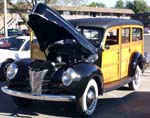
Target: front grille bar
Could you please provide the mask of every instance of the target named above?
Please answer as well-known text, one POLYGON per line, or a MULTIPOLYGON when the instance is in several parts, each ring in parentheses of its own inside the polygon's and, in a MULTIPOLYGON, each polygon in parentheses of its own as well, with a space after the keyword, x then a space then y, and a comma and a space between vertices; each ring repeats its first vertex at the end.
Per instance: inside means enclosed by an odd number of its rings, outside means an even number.
POLYGON ((42 93, 42 86, 44 78, 48 70, 49 69, 41 70, 43 71, 38 71, 30 69, 29 73, 30 77, 30 83, 31 91, 33 95, 41 95, 42 93))

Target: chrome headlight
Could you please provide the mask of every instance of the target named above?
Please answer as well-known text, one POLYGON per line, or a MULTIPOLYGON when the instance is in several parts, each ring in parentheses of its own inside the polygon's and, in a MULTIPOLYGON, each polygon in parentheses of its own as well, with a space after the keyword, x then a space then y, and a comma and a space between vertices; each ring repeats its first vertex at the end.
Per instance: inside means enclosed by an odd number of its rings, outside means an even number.
POLYGON ((92 54, 94 55, 90 55, 87 59, 86 62, 93 63, 98 60, 98 54, 92 54))
POLYGON ((14 63, 13 63, 9 65, 7 69, 6 76, 9 80, 12 80, 16 75, 18 71, 18 66, 14 63))
POLYGON ((69 68, 63 73, 62 78, 62 82, 65 86, 69 86, 73 81, 74 79, 79 78, 79 75, 73 70, 75 69, 69 68))

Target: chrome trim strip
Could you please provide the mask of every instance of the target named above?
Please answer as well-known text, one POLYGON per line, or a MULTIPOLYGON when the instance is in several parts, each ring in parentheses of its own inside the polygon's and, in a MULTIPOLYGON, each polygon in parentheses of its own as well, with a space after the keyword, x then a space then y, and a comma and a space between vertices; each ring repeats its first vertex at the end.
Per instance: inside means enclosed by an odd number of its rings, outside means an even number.
POLYGON ((8 87, 6 86, 2 87, 1 86, 1 90, 5 93, 13 96, 25 98, 38 100, 53 101, 61 101, 66 102, 71 101, 75 101, 76 97, 77 96, 69 95, 44 95, 46 94, 39 95, 34 95, 29 93, 21 92, 13 90, 8 89, 8 87))

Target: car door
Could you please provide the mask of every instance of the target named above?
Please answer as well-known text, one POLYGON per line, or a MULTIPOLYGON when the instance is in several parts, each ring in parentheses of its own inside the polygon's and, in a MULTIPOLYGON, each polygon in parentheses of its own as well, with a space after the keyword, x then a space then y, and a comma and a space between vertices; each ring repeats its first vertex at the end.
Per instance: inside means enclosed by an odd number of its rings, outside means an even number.
POLYGON ((130 52, 132 54, 135 52, 140 52, 138 53, 144 54, 144 46, 143 35, 143 31, 142 27, 138 26, 140 27, 136 26, 133 26, 135 27, 132 27, 132 36, 130 37, 132 37, 131 41, 130 52))
POLYGON ((107 33, 106 31, 105 40, 105 44, 104 49, 102 53, 102 70, 104 78, 104 83, 106 83, 114 81, 119 79, 120 77, 120 63, 119 65, 120 61, 120 47, 119 42, 120 44, 119 38, 119 34, 120 32, 119 27, 117 27, 110 29, 107 33))
POLYGON ((19 56, 20 54, 20 58, 30 58, 31 57, 30 48, 30 41, 27 41, 22 50, 21 49, 19 56))
POLYGON ((121 78, 123 78, 127 76, 128 76, 128 72, 130 57, 130 34, 131 30, 130 27, 122 27, 121 32, 121 78))

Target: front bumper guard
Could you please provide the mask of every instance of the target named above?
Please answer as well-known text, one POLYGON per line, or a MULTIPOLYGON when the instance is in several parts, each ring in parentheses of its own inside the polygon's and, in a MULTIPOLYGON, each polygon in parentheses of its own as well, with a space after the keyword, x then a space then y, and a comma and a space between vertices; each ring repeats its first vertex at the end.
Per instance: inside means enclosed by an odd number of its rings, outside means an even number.
POLYGON ((13 96, 25 98, 30 99, 38 100, 53 101, 61 101, 65 102, 74 101, 76 100, 76 96, 70 95, 48 95, 42 94, 38 95, 40 94, 36 95, 30 93, 22 92, 21 92, 9 89, 8 88, 7 86, 3 86, 5 87, 1 87, 1 90, 5 93, 13 96))

